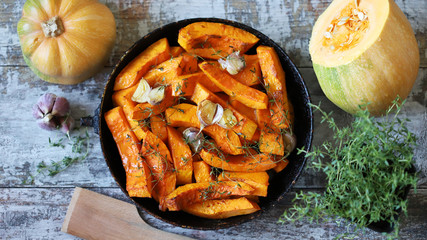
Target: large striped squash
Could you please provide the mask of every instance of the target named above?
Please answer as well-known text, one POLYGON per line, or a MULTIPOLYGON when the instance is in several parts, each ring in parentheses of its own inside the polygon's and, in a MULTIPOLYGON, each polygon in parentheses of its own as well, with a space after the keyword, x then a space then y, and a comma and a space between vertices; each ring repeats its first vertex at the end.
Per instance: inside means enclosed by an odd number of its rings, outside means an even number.
POLYGON ((344 110, 353 114, 359 109, 359 105, 369 103, 368 108, 372 114, 378 115, 383 113, 397 96, 404 99, 409 95, 417 76, 419 64, 419 49, 413 31, 408 20, 393 0, 335 0, 318 19, 313 30, 309 48, 315 72, 323 92, 331 101, 344 110))

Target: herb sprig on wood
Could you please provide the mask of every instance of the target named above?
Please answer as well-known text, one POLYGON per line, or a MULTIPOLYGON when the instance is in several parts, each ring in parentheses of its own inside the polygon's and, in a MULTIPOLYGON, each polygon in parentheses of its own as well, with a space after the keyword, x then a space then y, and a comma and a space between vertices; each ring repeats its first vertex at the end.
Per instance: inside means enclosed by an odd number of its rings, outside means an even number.
POLYGON ((49 138, 49 147, 56 147, 65 148, 67 144, 71 146, 72 155, 64 156, 61 160, 53 161, 49 164, 42 160, 37 166, 37 171, 36 175, 29 175, 28 178, 23 181, 24 184, 34 184, 35 177, 40 174, 47 175, 52 177, 65 170, 73 164, 79 161, 85 160, 89 153, 90 143, 90 138, 89 134, 86 128, 83 134, 72 136, 67 135, 67 138, 62 138, 56 141, 49 138), (68 139, 68 143, 64 142, 65 139, 68 139))
POLYGON ((343 218, 355 223, 355 230, 361 229, 372 223, 383 221, 389 222, 394 228, 394 237, 398 237, 398 221, 396 217, 400 211, 407 214, 407 200, 403 199, 407 185, 416 188, 417 176, 410 171, 412 164, 414 147, 416 146, 416 136, 406 128, 407 119, 401 119, 398 115, 401 109, 401 104, 396 100, 382 119, 373 119, 367 110, 360 110, 357 114, 355 119, 350 126, 339 128, 331 115, 321 110, 319 106, 311 106, 322 114, 322 123, 326 122, 334 133, 332 142, 326 142, 309 152, 304 149, 299 149, 299 153, 304 153, 313 160, 312 167, 317 170, 325 173, 327 177, 326 189, 323 194, 310 192, 297 194, 294 200, 298 202, 281 216, 279 222, 293 222, 306 217, 310 222, 343 218))

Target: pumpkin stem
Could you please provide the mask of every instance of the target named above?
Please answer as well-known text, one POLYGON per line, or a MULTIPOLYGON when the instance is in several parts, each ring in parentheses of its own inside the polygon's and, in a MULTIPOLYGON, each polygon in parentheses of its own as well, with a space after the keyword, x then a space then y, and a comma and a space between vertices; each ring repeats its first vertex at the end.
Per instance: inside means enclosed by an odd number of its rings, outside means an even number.
POLYGON ((42 23, 41 24, 43 32, 46 37, 56 37, 60 35, 64 32, 64 28, 62 20, 57 16, 54 17, 42 23))

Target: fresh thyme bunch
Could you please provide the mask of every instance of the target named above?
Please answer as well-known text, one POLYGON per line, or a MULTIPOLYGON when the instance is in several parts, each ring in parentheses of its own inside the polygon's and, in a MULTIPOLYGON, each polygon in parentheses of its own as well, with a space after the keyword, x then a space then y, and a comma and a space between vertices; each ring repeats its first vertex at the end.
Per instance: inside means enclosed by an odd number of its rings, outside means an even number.
POLYGON ((312 160, 313 168, 326 174, 327 178, 326 191, 322 194, 310 192, 297 194, 294 200, 299 202, 281 215, 279 222, 293 222, 304 217, 308 218, 311 222, 343 218, 350 220, 356 225, 354 230, 362 229, 372 223, 383 221, 389 222, 394 228, 394 236, 390 235, 388 237, 398 237, 398 220, 396 216, 401 211, 406 214, 407 210, 407 201, 403 199, 406 187, 412 185, 415 189, 417 180, 416 175, 408 170, 412 167, 413 151, 416 144, 416 137, 406 128, 407 119, 401 119, 397 116, 402 108, 396 99, 381 121, 374 120, 367 110, 359 110, 355 119, 350 126, 339 128, 330 114, 325 113, 317 106, 311 105, 322 114, 322 123, 326 122, 334 133, 332 142, 325 142, 319 147, 310 152, 300 148, 298 153, 306 153, 312 160))

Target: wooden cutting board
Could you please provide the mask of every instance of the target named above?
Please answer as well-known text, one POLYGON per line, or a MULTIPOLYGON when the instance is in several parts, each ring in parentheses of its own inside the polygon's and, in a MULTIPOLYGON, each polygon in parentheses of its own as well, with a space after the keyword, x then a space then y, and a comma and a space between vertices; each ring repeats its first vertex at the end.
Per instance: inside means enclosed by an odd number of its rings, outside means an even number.
POLYGON ((145 223, 138 214, 134 205, 112 198, 84 189, 77 187, 73 194, 61 231, 85 239, 100 239, 104 240, 111 239, 123 239, 172 240, 191 239, 186 237, 162 231, 152 227, 145 223))

